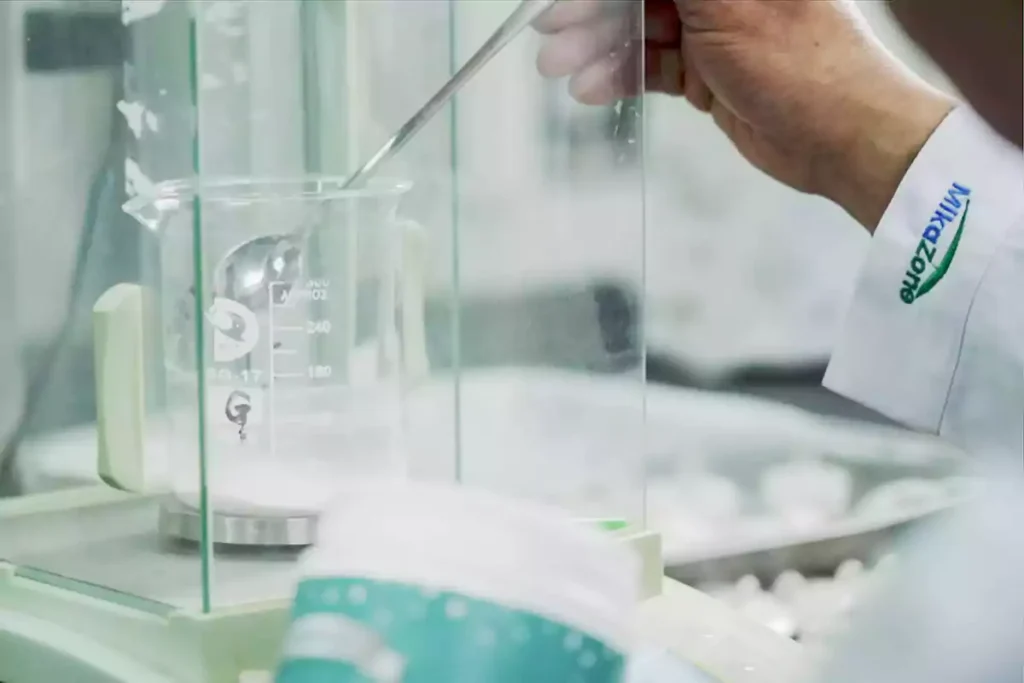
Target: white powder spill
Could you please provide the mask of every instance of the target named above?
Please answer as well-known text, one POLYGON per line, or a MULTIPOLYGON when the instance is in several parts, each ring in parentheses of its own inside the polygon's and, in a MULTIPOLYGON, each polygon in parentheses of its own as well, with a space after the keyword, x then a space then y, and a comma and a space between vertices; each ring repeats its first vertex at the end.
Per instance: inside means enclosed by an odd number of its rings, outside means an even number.
POLYGON ((149 130, 155 132, 159 131, 159 120, 153 112, 149 111, 140 103, 121 100, 117 104, 117 108, 125 118, 136 139, 140 139, 144 127, 149 130))
POLYGON ((130 198, 138 195, 147 196, 155 195, 156 190, 156 186, 142 171, 138 164, 132 159, 128 158, 125 162, 126 191, 130 198))
POLYGON ((142 171, 138 164, 132 158, 127 158, 125 162, 125 176, 126 192, 129 200, 122 205, 122 210, 131 215, 144 225, 152 230, 157 230, 159 226, 159 218, 156 212, 150 212, 151 216, 135 207, 129 210, 133 198, 137 196, 146 197, 154 197, 156 193, 156 186, 142 171))

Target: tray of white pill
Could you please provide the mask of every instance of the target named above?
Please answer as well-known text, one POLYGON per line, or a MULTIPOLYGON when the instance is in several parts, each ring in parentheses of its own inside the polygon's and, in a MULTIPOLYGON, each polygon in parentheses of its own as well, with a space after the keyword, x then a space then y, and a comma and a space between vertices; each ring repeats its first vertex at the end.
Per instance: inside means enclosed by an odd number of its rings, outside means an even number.
POLYGON ((873 563, 897 536, 920 520, 951 508, 971 494, 975 482, 961 473, 960 459, 936 444, 923 451, 921 438, 889 430, 868 436, 866 427, 841 423, 821 423, 815 450, 795 444, 793 453, 748 452, 743 449, 718 452, 695 467, 671 454, 654 455, 650 460, 647 499, 648 523, 663 533, 668 575, 693 585, 710 580, 737 580, 751 575, 766 583, 788 569, 812 576, 831 574, 846 560, 873 563))
MULTIPOLYGON (((736 581, 748 576, 767 584, 789 569, 810 577, 833 575, 845 561, 871 564, 888 551, 893 540, 917 522, 953 507, 974 493, 976 481, 965 475, 963 454, 935 439, 893 428, 822 417, 744 397, 702 397, 723 402, 720 408, 731 414, 731 420, 716 427, 704 422, 702 455, 698 459, 681 453, 667 437, 666 443, 648 443, 646 507, 648 524, 663 533, 667 574, 694 586, 707 581, 736 581)), ((655 391, 647 425, 651 434, 661 429, 660 402, 655 391)))
MULTIPOLYGON (((766 585, 788 569, 810 576, 834 573, 845 560, 869 563, 887 548, 894 536, 920 519, 954 506, 974 489, 972 480, 962 475, 963 455, 935 439, 898 429, 826 418, 764 399, 644 384, 636 378, 600 376, 518 368, 465 373, 461 381, 461 416, 462 476, 467 483, 553 501, 599 515, 640 498, 648 526, 662 533, 668 574, 685 582, 736 581, 750 574, 766 585)), ((414 410, 427 432, 446 422, 430 410, 414 410)), ((426 444, 451 433, 417 436, 420 457, 430 449, 426 444)))

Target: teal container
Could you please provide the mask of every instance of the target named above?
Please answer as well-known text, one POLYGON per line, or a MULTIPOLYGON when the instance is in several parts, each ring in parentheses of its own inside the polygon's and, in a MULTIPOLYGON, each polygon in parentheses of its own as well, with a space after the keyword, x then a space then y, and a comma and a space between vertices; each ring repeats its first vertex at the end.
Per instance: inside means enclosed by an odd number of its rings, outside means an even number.
POLYGON ((577 524, 559 512, 448 486, 402 485, 353 494, 324 517, 322 539, 303 561, 303 575, 295 596, 292 619, 276 679, 278 683, 510 683, 556 681, 560 683, 620 683, 625 680, 630 620, 638 595, 639 565, 629 548, 590 525, 577 524))

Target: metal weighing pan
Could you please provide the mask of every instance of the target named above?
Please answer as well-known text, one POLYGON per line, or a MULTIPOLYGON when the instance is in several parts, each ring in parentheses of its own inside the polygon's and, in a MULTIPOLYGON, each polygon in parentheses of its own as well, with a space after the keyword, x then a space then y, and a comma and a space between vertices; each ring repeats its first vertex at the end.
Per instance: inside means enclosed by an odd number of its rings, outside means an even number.
MULTIPOLYGON (((962 500, 965 492, 944 494, 940 500, 895 511, 887 515, 858 515, 854 511, 867 494, 886 483, 912 479, 942 484, 953 478, 961 479, 964 462, 956 452, 928 439, 899 430, 844 421, 822 420, 825 454, 818 457, 822 462, 841 466, 851 475, 852 489, 849 514, 812 530, 780 533, 754 542, 724 539, 713 547, 696 548, 691 552, 674 552, 666 556, 666 574, 689 585, 707 582, 733 582, 747 575, 755 576, 767 586, 784 570, 795 570, 806 576, 831 576, 842 562, 853 559, 871 565, 890 550, 899 538, 917 525, 949 511, 962 500)), ((777 454, 752 459, 747 453, 721 454, 704 461, 705 469, 738 483, 748 506, 757 507, 759 479, 769 467, 784 462, 785 458, 777 454)))

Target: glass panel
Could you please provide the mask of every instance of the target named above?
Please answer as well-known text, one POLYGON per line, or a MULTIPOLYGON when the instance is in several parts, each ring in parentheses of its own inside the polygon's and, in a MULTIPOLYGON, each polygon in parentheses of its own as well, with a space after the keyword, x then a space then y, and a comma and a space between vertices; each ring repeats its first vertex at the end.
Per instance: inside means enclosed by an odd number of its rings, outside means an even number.
MULTIPOLYGON (((403 256, 403 329, 409 343, 413 375, 408 377, 404 419, 409 442, 407 465, 411 477, 448 481, 457 478, 458 447, 457 436, 457 344, 458 308, 451 303, 458 298, 457 274, 451 255, 457 244, 456 186, 453 171, 457 143, 455 106, 441 110, 399 154, 386 162, 379 174, 412 182, 399 210, 405 224, 403 256)), ((343 3, 346 21, 331 34, 324 31, 327 21, 318 21, 317 41, 319 82, 330 84, 321 88, 320 136, 326 140, 338 138, 337 120, 345 123, 344 145, 327 147, 340 150, 327 161, 334 170, 353 171, 381 147, 445 82, 457 67, 452 26, 461 11, 461 3, 444 0, 424 0, 414 3, 397 0, 343 3)), ((323 9, 337 11, 337 3, 323 3, 323 9)))
MULTIPOLYGON (((581 516, 643 519, 643 464, 644 382, 641 323, 644 282, 644 206, 641 98, 630 99, 605 106, 584 106, 570 98, 568 79, 546 80, 536 70, 540 35, 529 29, 495 58, 459 96, 456 105, 457 257, 459 333, 455 347, 461 352, 460 473, 462 482, 566 506, 581 516)), ((642 25, 643 3, 591 3, 607 40, 601 59, 621 59, 625 66, 616 74, 615 90, 634 93, 642 79, 643 61, 630 48, 642 25)), ((519 3, 514 0, 475 2, 456 2, 456 61, 463 62, 519 3)))
MULTIPOLYGON (((5 378, 0 423, 6 444, 0 494, 23 494, 18 498, 0 500, 0 545, 5 559, 19 564, 25 574, 114 600, 161 609, 152 602, 166 599, 152 580, 166 567, 156 547, 153 500, 101 488, 97 472, 96 392, 93 306, 114 284, 139 282, 152 241, 121 208, 134 175, 124 162, 141 131, 154 121, 173 127, 173 121, 146 118, 127 95, 133 62, 118 0, 88 2, 8 2, 0 5, 0 30, 5 48, 0 54, 4 117, 0 117, 3 173, 0 182, 9 260, 0 270, 11 281, 7 301, 18 310, 3 313, 8 325, 1 344, 5 378), (23 363, 6 353, 20 346, 23 363)), ((194 586, 199 584, 198 561, 188 560, 185 580, 194 586)))

